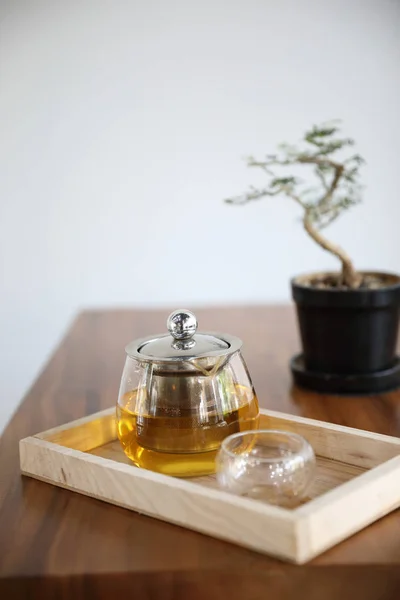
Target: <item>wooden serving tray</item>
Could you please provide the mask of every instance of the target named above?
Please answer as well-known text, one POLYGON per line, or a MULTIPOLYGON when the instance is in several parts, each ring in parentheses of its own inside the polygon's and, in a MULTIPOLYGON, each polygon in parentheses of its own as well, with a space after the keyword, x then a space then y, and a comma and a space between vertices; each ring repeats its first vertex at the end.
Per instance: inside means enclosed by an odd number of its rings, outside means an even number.
POLYGON ((296 563, 304 563, 400 506, 400 439, 267 410, 261 410, 261 427, 295 432, 305 437, 313 447, 317 457, 316 477, 306 501, 292 509, 277 507, 252 499, 234 496, 219 490, 214 476, 180 479, 136 468, 123 453, 116 435, 115 412, 112 408, 20 441, 20 465, 22 473, 49 483, 182 526, 296 563))

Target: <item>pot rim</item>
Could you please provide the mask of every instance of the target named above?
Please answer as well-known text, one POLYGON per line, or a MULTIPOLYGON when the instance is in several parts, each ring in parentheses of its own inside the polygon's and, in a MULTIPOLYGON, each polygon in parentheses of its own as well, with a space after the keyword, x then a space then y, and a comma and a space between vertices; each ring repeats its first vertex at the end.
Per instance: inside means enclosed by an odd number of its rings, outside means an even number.
POLYGON ((357 272, 362 275, 376 276, 378 277, 383 275, 393 280, 393 283, 389 283, 378 288, 357 288, 353 289, 349 288, 318 288, 310 284, 302 283, 301 279, 323 276, 336 275, 340 272, 328 270, 326 271, 318 271, 305 273, 295 276, 290 279, 291 286, 300 290, 306 290, 311 291, 314 293, 337 294, 363 294, 367 293, 371 294, 386 291, 400 289, 400 275, 394 272, 361 270, 357 272))

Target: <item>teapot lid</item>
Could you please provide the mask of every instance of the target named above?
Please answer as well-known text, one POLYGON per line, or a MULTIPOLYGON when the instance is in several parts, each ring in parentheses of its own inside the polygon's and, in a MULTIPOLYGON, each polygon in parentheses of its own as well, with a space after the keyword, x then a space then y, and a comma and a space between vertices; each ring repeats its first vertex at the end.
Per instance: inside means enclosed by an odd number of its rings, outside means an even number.
POLYGON ((209 332, 202 332, 196 333, 198 324, 196 316, 190 310, 180 309, 170 314, 167 321, 168 334, 143 338, 130 343, 126 348, 126 353, 131 357, 149 362, 175 362, 195 358, 230 355, 239 350, 243 344, 239 338, 225 334, 209 332))

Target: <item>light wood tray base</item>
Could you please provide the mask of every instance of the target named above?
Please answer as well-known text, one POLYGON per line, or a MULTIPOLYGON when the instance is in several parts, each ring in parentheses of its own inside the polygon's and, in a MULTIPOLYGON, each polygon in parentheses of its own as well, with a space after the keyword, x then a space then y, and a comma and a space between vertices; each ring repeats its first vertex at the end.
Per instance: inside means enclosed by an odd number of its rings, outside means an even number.
POLYGON ((53 484, 226 540, 296 563, 304 563, 393 510, 400 506, 400 439, 266 410, 262 411, 261 427, 295 432, 303 436, 311 443, 317 456, 317 472, 308 496, 300 506, 289 508, 276 507, 251 499, 234 496, 219 490, 214 476, 179 479, 136 468, 124 454, 117 439, 114 412, 113 408, 20 441, 20 463, 22 473, 53 484))

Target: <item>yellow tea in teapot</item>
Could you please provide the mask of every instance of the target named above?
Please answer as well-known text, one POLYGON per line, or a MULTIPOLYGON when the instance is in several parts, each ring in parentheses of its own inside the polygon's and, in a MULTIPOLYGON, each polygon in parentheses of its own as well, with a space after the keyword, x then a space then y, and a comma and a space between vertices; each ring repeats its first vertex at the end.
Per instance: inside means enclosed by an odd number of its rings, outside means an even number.
POLYGON ((235 398, 226 403, 230 410, 224 412, 222 405, 219 411, 215 405, 211 408, 203 405, 193 406, 193 404, 181 402, 179 406, 171 405, 167 402, 160 402, 152 415, 148 408, 146 412, 140 411, 141 399, 137 396, 144 391, 133 390, 125 393, 117 409, 117 426, 118 436, 125 453, 137 466, 169 475, 181 477, 198 476, 213 472, 216 454, 223 439, 234 433, 257 428, 259 411, 257 399, 252 388, 235 384, 231 392, 235 398))

